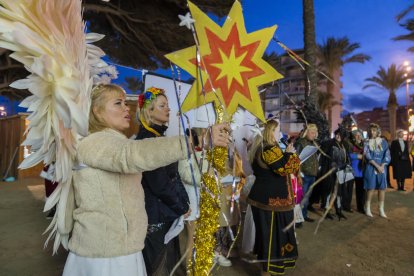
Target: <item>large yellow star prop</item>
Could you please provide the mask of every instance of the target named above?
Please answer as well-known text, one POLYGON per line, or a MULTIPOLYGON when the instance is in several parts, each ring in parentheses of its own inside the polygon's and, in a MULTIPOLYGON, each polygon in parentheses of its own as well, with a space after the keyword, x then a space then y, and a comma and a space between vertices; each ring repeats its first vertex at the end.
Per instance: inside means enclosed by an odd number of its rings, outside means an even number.
POLYGON ((282 78, 278 72, 262 58, 267 46, 272 38, 277 26, 262 29, 248 34, 245 27, 241 4, 236 0, 223 26, 219 26, 196 6, 189 1, 190 12, 195 22, 195 28, 199 42, 199 63, 197 62, 196 53, 197 47, 193 46, 166 55, 166 58, 184 69, 196 79, 181 108, 184 112, 210 102, 223 103, 230 116, 236 112, 238 106, 241 106, 261 120, 265 121, 264 115, 258 91, 258 86, 282 78), (204 85, 205 97, 201 91, 204 85))

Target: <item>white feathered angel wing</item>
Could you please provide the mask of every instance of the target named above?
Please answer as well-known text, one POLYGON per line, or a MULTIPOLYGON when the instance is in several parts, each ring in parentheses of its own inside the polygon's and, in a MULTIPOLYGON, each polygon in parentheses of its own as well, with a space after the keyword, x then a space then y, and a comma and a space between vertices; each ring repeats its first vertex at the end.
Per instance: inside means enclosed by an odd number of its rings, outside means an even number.
POLYGON ((31 167, 42 161, 46 164, 55 164, 54 180, 60 184, 46 202, 45 212, 57 204, 57 212, 50 226, 46 231, 52 230, 46 242, 55 235, 54 252, 55 254, 61 242, 66 249, 72 225, 65 220, 65 212, 67 204, 71 204, 73 200, 71 181, 76 152, 77 141, 79 136, 86 136, 88 131, 88 121, 89 99, 95 73, 102 72, 107 65, 100 59, 104 54, 101 49, 90 44, 102 38, 99 34, 85 34, 85 25, 82 19, 82 13, 81 0, 0 0, 0 47, 14 51, 10 56, 23 64, 30 74, 27 78, 15 82, 10 85, 18 89, 28 89, 33 95, 28 97, 21 103, 22 107, 27 107, 31 114, 28 118, 30 122, 26 139, 23 144, 31 147, 33 153, 20 164, 19 168, 23 169, 31 167))

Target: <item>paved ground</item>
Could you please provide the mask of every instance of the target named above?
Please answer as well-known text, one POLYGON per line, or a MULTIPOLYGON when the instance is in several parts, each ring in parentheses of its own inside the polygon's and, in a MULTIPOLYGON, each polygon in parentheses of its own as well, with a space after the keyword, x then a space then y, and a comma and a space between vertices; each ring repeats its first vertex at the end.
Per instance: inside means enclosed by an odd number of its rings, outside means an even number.
MULTIPOLYGON (((297 230, 300 256, 296 269, 289 271, 287 275, 414 275, 414 267, 412 263, 414 255, 414 195, 411 181, 407 181, 407 188, 411 192, 398 192, 394 190, 388 190, 386 198, 386 209, 389 219, 379 219, 375 201, 373 205, 374 218, 372 219, 357 213, 350 214, 347 221, 326 221, 322 224, 318 234, 314 235, 315 224, 306 223, 304 227, 297 230)), ((67 253, 63 250, 59 250, 59 255, 52 257, 50 249, 43 250, 43 245, 45 238, 42 233, 49 223, 42 212, 44 191, 41 178, 34 178, 11 183, 0 182, 0 275, 61 275, 67 253)), ((219 268, 213 275, 239 276, 248 275, 260 275, 258 268, 254 265, 248 264, 237 258, 233 258, 233 266, 229 268, 219 268)), ((318 218, 318 214, 311 214, 314 218, 318 218)))

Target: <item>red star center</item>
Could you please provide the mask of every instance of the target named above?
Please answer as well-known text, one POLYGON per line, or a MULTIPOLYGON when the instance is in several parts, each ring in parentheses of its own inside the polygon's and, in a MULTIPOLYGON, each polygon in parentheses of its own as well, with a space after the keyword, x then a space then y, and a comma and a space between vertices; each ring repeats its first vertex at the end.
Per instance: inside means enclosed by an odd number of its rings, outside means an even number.
MULTIPOLYGON (((236 92, 237 91, 251 101, 251 97, 248 85, 249 79, 263 74, 265 72, 251 60, 260 43, 259 41, 243 46, 240 43, 239 35, 237 25, 234 24, 226 40, 222 40, 210 30, 206 28, 206 34, 210 45, 211 53, 203 57, 204 63, 203 69, 206 68, 209 74, 211 82, 207 81, 205 85, 205 92, 208 93, 212 91, 212 86, 216 89, 220 89, 226 106, 228 106, 236 92)), ((195 59, 191 62, 195 63, 195 59)))

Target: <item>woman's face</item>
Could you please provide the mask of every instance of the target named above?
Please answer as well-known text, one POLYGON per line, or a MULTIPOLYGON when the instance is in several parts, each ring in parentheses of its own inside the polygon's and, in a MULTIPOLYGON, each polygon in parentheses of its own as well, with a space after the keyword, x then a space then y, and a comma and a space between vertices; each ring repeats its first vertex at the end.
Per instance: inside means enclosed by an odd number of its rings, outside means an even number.
POLYGON ((130 119, 129 108, 126 102, 126 97, 118 95, 109 95, 106 103, 104 107, 103 111, 97 113, 98 117, 105 122, 108 127, 122 132, 123 131, 129 128, 130 124, 130 119))
POLYGON ((306 136, 308 140, 313 141, 314 141, 317 136, 318 133, 317 130, 313 129, 308 129, 306 136))
POLYGON ((158 125, 164 125, 168 123, 169 121, 169 117, 170 109, 168 105, 168 101, 166 97, 164 96, 158 96, 154 101, 154 105, 152 110, 149 111, 150 118, 152 123, 158 125))
POLYGON ((341 135, 340 134, 336 134, 335 137, 336 141, 341 142, 342 140, 341 135))
POLYGON ((378 134, 378 129, 376 128, 371 128, 371 137, 373 138, 377 138, 378 134))
POLYGON ((281 138, 280 127, 278 126, 274 128, 274 131, 273 131, 276 142, 279 142, 281 138))
POLYGON ((354 134, 354 138, 357 143, 358 141, 358 143, 362 141, 362 137, 360 133, 358 132, 357 132, 354 134))

